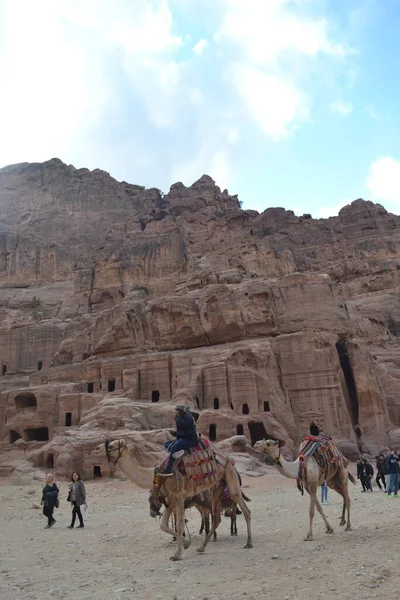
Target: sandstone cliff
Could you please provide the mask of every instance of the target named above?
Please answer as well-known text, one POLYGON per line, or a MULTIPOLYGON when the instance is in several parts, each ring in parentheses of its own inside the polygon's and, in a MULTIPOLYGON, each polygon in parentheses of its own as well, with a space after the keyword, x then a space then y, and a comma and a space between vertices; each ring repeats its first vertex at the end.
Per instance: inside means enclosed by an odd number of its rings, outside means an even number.
POLYGON ((13 165, 0 170, 0 450, 9 457, 22 448, 38 465, 66 472, 73 463, 88 476, 105 465, 93 464, 89 449, 110 435, 140 433, 161 443, 164 427, 171 426, 174 401, 182 399, 200 410, 199 429, 216 441, 244 433, 252 443, 264 435, 287 440, 287 452, 293 451, 312 419, 333 435, 352 459, 360 452, 373 452, 387 443, 400 444, 400 311, 398 291, 400 284, 400 217, 388 213, 383 207, 360 199, 342 209, 338 217, 316 221, 308 215, 298 217, 282 208, 269 208, 263 213, 242 210, 237 197, 219 189, 210 177, 204 175, 190 187, 175 183, 168 193, 116 181, 103 171, 78 170, 54 158, 46 163, 13 165))

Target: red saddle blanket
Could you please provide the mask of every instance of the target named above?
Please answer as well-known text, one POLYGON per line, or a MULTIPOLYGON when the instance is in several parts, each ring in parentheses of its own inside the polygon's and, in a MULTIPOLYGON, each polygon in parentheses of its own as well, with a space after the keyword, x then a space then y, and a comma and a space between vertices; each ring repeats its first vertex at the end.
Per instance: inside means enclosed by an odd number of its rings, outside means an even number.
MULTIPOLYGON (((206 483, 206 478, 208 484, 216 480, 217 470, 216 463, 216 459, 213 448, 208 439, 202 437, 196 446, 185 450, 185 454, 181 458, 174 461, 173 470, 192 479, 197 483, 206 483)), ((166 468, 167 463, 169 459, 169 453, 159 461, 155 467, 155 476, 166 468)))

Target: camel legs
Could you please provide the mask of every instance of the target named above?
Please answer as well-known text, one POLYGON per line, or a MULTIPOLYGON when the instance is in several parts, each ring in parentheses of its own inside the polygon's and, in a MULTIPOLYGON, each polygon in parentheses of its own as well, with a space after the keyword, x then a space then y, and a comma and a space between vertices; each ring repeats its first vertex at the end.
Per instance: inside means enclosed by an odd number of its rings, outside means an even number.
POLYGON ((205 539, 203 543, 196 551, 201 553, 204 552, 210 538, 215 534, 216 530, 219 525, 221 521, 221 496, 222 492, 217 488, 212 494, 212 501, 211 524, 211 528, 205 539))
POLYGON ((307 490, 310 496, 309 518, 310 520, 308 533, 305 539, 305 541, 313 540, 313 534, 312 530, 313 520, 316 508, 319 513, 322 517, 324 521, 326 528, 326 533, 330 534, 333 533, 333 530, 329 523, 327 519, 320 503, 317 497, 317 483, 309 484, 307 490))
POLYGON ((343 505, 341 518, 340 522, 340 526, 344 526, 346 523, 346 531, 351 531, 350 513, 351 503, 348 488, 348 474, 346 469, 341 469, 337 475, 326 482, 329 488, 330 488, 343 497, 343 505), (347 525, 345 515, 347 510, 347 525))
POLYGON ((184 497, 181 500, 177 502, 175 508, 174 512, 176 524, 176 531, 177 545, 177 550, 175 554, 169 559, 174 561, 181 560, 183 548, 187 549, 190 545, 190 540, 185 540, 184 535, 185 524, 185 520, 184 497))

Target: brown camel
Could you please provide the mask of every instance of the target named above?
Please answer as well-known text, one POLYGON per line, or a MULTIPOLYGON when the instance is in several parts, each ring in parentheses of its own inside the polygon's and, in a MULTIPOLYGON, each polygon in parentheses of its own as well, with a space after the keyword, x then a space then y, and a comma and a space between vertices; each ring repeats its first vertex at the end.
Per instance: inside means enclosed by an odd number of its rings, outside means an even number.
MULTIPOLYGON (((128 478, 139 487, 150 490, 153 490, 154 469, 142 467, 127 446, 125 440, 121 439, 108 443, 104 443, 99 445, 94 449, 93 454, 99 456, 104 456, 111 462, 118 465, 128 478)), ((209 521, 210 512, 213 521, 213 514, 211 506, 211 501, 205 494, 202 499, 201 494, 185 499, 185 508, 195 507, 200 513, 202 517, 202 526, 200 534, 206 523, 206 535, 210 534, 209 521)), ((178 534, 168 526, 169 517, 173 514, 170 510, 165 510, 163 518, 161 522, 161 529, 175 537, 178 534)), ((227 508, 234 507, 235 516, 233 520, 236 520, 236 505, 231 498, 230 506, 227 502, 227 508)), ((221 519, 217 523, 212 530, 215 540, 216 536, 216 530, 221 519)), ((216 486, 221 488, 219 492, 222 497, 224 486, 216 486)), ((225 504, 223 502, 221 507, 225 508, 225 504)), ((233 524, 230 528, 232 532, 233 524)), ((188 546, 188 541, 184 543, 188 546)))
MULTIPOLYGON (((306 474, 306 478, 303 482, 304 486, 310 497, 309 517, 310 521, 309 526, 309 530, 305 539, 306 541, 313 540, 312 526, 315 511, 315 507, 322 517, 326 527, 326 533, 332 534, 333 530, 329 523, 317 497, 317 488, 325 481, 328 487, 329 487, 343 497, 343 506, 340 524, 342 526, 346 524, 345 514, 347 509, 347 520, 346 531, 351 530, 350 517, 350 500, 348 486, 348 479, 353 483, 357 483, 353 477, 344 466, 330 466, 327 473, 324 469, 319 466, 315 458, 311 457, 307 460, 306 474)), ((280 453, 280 445, 278 441, 272 440, 262 440, 255 443, 254 449, 260 452, 264 452, 271 460, 280 473, 286 477, 297 480, 299 472, 299 459, 293 462, 286 461, 280 453)))

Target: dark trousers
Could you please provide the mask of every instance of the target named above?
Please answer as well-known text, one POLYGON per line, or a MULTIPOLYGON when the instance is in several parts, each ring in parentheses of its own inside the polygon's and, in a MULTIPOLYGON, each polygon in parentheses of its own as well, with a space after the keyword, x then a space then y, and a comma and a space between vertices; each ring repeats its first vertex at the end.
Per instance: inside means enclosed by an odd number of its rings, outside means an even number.
POLYGON ((54 507, 48 507, 44 506, 43 509, 43 514, 47 517, 49 526, 52 525, 54 520, 53 515, 54 507))
POLYGON ((378 485, 379 489, 383 489, 380 483, 381 481, 383 484, 384 489, 386 490, 386 485, 385 476, 383 473, 379 473, 379 471, 376 477, 376 484, 378 485))
POLYGON ((174 442, 164 442, 164 446, 170 453, 169 461, 165 470, 166 473, 171 473, 173 464, 174 461, 173 454, 181 450, 185 450, 195 446, 197 444, 190 440, 184 439, 179 439, 174 442))
POLYGON ((82 527, 84 525, 81 510, 79 506, 77 506, 76 501, 73 501, 72 516, 71 526, 73 527, 75 523, 76 519, 77 515, 78 516, 79 522, 82 527))
POLYGON ((363 491, 373 491, 372 486, 372 476, 368 475, 364 475, 360 478, 363 489, 363 491))

